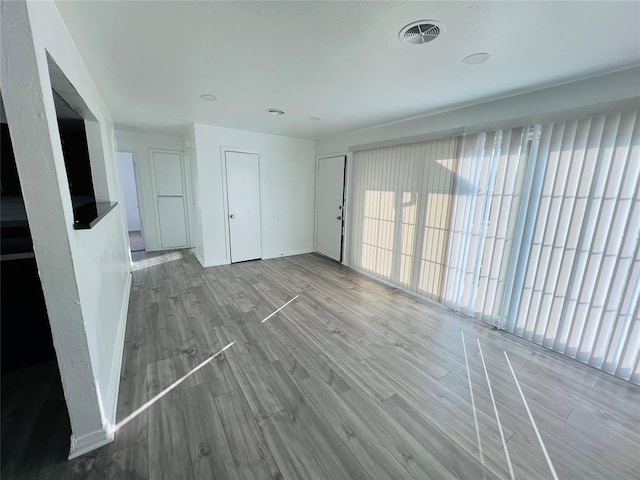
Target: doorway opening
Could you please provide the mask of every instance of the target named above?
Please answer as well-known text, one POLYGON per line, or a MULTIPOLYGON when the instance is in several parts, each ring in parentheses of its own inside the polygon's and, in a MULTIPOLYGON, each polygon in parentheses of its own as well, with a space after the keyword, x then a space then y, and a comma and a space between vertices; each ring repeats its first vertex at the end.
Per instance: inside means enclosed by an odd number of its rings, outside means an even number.
POLYGON ((141 218, 139 196, 137 185, 135 167, 135 158, 133 153, 127 152, 118 152, 117 156, 125 207, 129 243, 132 254, 145 251, 145 246, 141 218))

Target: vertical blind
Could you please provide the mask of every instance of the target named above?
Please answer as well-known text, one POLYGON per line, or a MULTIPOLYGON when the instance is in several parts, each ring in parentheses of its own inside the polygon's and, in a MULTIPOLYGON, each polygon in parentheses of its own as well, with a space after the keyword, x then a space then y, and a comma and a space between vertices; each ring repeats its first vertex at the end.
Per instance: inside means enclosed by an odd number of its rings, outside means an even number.
POLYGON ((638 111, 621 114, 601 115, 581 120, 544 125, 534 160, 535 168, 526 221, 530 228, 523 237, 516 274, 519 279, 514 285, 508 314, 503 321, 506 330, 606 371, 639 383, 638 356, 640 337, 638 308, 640 289, 640 258, 638 250, 640 231, 640 131, 638 111))
POLYGON ((438 300, 440 296, 446 253, 447 239, 454 174, 457 164, 455 138, 373 150, 356 153, 352 169, 351 206, 351 219, 347 263, 381 278, 420 294, 438 300))
POLYGON ((640 119, 635 111, 521 128, 507 129, 440 140, 355 152, 351 168, 348 242, 346 261, 351 266, 471 316, 480 318, 512 333, 636 383, 640 383, 640 119))

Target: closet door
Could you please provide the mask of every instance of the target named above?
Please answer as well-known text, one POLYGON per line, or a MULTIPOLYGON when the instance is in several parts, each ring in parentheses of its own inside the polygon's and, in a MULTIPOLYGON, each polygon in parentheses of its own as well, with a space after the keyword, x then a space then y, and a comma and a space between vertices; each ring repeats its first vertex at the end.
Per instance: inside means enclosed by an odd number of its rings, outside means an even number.
POLYGON ((182 153, 177 151, 157 150, 151 150, 151 163, 153 174, 154 193, 156 198, 158 232, 162 249, 184 248, 188 246, 187 233, 187 224, 185 194, 183 173, 184 169, 182 153))
POLYGON ((229 226, 231 258, 231 263, 262 258, 261 244, 261 214, 259 156, 255 154, 226 151, 225 156, 229 226))

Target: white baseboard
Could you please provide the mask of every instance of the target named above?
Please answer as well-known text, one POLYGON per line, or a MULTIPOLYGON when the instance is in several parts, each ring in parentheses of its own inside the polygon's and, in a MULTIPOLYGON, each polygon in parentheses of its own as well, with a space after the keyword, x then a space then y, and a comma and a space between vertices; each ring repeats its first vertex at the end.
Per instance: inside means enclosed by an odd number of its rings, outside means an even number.
POLYGON ((116 340, 110 373, 109 382, 104 407, 104 421, 108 425, 113 425, 116 423, 117 405, 124 348, 128 311, 132 280, 132 275, 130 272, 126 281, 116 340))
POLYGON ((313 248, 306 248, 304 249, 299 249, 286 251, 273 255, 267 255, 263 256, 263 259, 268 259, 284 257, 289 256, 299 255, 313 252, 313 248))
MULTIPOLYGON (((291 250, 282 252, 275 254, 264 254, 263 257, 264 260, 268 259, 277 258, 288 256, 299 255, 313 252, 313 248, 305 248, 303 249, 291 250)), ((213 267, 223 265, 229 265, 230 263, 227 258, 215 260, 210 262, 205 262, 203 258, 196 252, 194 252, 195 257, 199 262, 203 268, 213 267)))
MULTIPOLYGON (((75 458, 114 441, 115 433, 112 426, 116 424, 117 405, 124 348, 124 344, 132 279, 132 274, 128 273, 124 293, 115 345, 107 391, 104 402, 99 397, 100 409, 103 417, 102 421, 103 425, 102 429, 80 436, 72 435, 69 455, 69 459, 75 458)), ((102 393, 98 387, 98 397, 102 393)))
POLYGON ((194 251, 194 255, 203 268, 206 268, 204 260, 196 251, 194 251))
POLYGON ((71 444, 68 458, 69 460, 73 459, 107 444, 114 440, 114 432, 109 428, 105 426, 103 429, 79 437, 71 436, 71 444))
POLYGON ((215 260, 211 262, 206 263, 199 258, 197 257, 200 262, 204 268, 212 267, 216 266, 225 265, 229 265, 229 261, 226 258, 222 259, 215 260))

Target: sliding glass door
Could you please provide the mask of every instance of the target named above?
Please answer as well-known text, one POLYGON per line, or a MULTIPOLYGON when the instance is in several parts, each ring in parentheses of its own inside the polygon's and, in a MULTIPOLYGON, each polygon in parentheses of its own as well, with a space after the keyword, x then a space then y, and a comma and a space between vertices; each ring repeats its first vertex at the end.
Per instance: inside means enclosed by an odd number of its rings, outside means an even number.
POLYGON ((509 331, 596 367, 639 383, 640 317, 639 313, 640 281, 639 238, 640 234, 640 124, 637 111, 550 124, 542 127, 540 143, 533 161, 536 167, 531 196, 525 221, 528 229, 522 241, 514 286, 503 326, 509 331))
POLYGON ((640 255, 638 249, 640 233, 640 140, 638 112, 634 111, 522 128, 515 128, 418 143, 354 152, 350 183, 350 206, 347 263, 369 274, 579 360, 638 383, 640 339, 639 301, 640 293, 640 255))
POLYGON ((498 320, 516 224, 530 138, 525 129, 519 129, 474 135, 358 152, 354 154, 351 189, 351 230, 347 263, 370 274, 468 314, 498 320))

